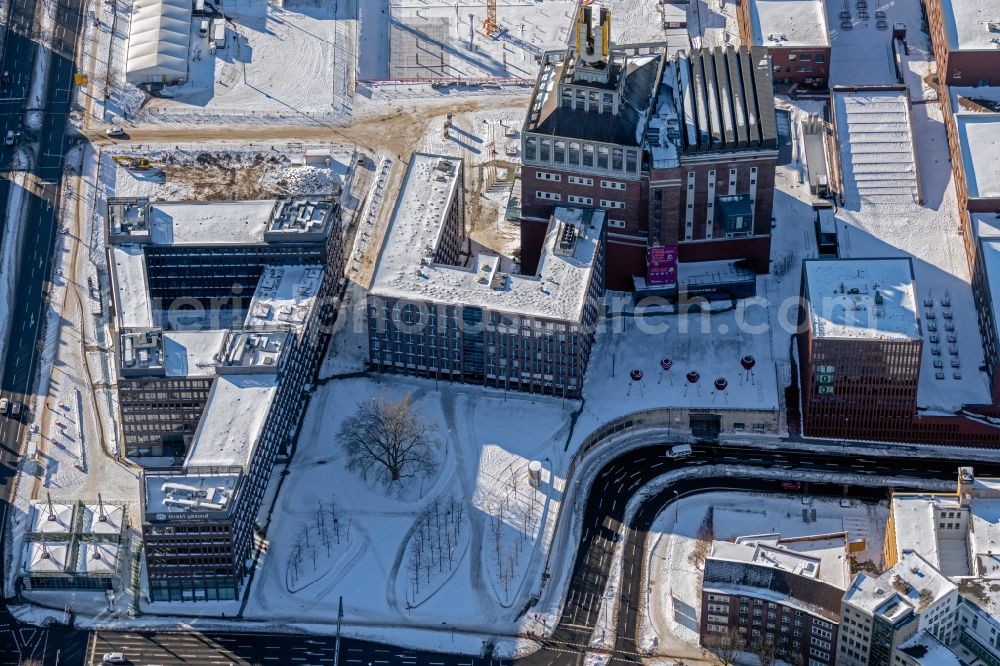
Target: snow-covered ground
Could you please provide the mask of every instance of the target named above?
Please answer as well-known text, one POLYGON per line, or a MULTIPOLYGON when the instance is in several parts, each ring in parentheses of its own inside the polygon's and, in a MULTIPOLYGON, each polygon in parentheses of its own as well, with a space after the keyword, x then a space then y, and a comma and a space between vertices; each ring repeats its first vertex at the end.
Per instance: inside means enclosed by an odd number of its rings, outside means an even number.
MULTIPOLYGON (((13 503, 11 539, 14 562, 19 564, 29 501, 50 494, 54 499, 95 501, 99 492, 105 501, 125 501, 134 517, 138 511, 138 475, 135 467, 117 460, 117 433, 114 421, 113 365, 102 350, 107 344, 107 322, 101 315, 97 289, 91 290, 88 285, 99 285, 98 264, 104 254, 98 250, 103 242, 102 228, 91 224, 87 202, 93 201, 97 167, 97 156, 90 150, 75 149, 67 158, 68 163, 82 166, 83 180, 73 179, 63 186, 64 199, 61 216, 64 230, 56 240, 55 263, 41 349, 39 387, 31 409, 32 419, 28 443, 29 458, 22 466, 13 503)), ((8 591, 19 566, 10 567, 6 581, 8 591)))
MULTIPOLYGON (((516 612, 536 590, 561 504, 570 452, 564 452, 571 406, 558 400, 451 384, 387 375, 380 378, 331 379, 315 391, 293 461, 279 493, 268 539, 269 546, 251 589, 245 616, 249 619, 297 622, 336 617, 338 598, 343 595, 348 632, 371 632, 373 627, 398 625, 452 627, 485 633, 517 631, 516 612), (344 454, 333 438, 342 420, 353 413, 355 405, 374 396, 395 400, 411 395, 421 417, 437 424, 439 472, 435 480, 411 488, 408 498, 387 497, 366 485, 354 472, 345 471, 344 454), (317 523, 317 505, 336 501, 341 523, 350 520, 351 546, 339 557, 318 558, 327 569, 310 568, 308 584, 289 585, 289 569, 304 529, 317 523), (426 515, 443 516, 456 504, 464 515, 457 523, 451 562, 428 578, 426 570, 419 591, 413 584, 415 540, 426 515), (529 485, 526 467, 531 459, 543 462, 542 484, 537 491, 529 485), (530 411, 531 419, 519 418, 530 411)), ((430 537, 437 540, 440 520, 433 517, 430 537)))
POLYGON ((353 153, 350 147, 336 146, 271 144, 259 147, 221 143, 217 144, 200 144, 111 147, 102 150, 100 172, 103 197, 145 197, 161 201, 248 199, 280 197, 297 194, 329 194, 336 185, 344 185, 350 167, 353 153), (142 156, 149 160, 152 168, 148 170, 134 170, 115 163, 114 156, 142 156))
POLYGON ((317 0, 288 0, 282 4, 262 0, 241 0, 225 3, 226 23, 225 47, 215 49, 207 37, 199 35, 198 21, 192 21, 187 83, 166 88, 160 96, 144 99, 143 92, 123 79, 131 3, 118 3, 118 17, 106 16, 100 34, 90 33, 91 54, 110 62, 109 84, 100 81, 100 65, 96 66, 96 87, 107 87, 112 101, 107 106, 103 119, 111 123, 119 115, 136 122, 256 122, 281 122, 287 124, 348 121, 351 115, 356 49, 356 2, 328 2, 317 0), (293 66, 295 75, 289 76, 289 66, 293 66))

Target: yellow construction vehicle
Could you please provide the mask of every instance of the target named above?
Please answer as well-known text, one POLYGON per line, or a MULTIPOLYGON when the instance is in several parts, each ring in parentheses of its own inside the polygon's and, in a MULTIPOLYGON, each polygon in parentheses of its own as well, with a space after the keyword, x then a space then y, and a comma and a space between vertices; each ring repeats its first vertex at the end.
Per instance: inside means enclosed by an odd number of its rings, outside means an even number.
POLYGON ((147 170, 151 168, 152 164, 148 158, 122 155, 117 155, 112 158, 116 164, 123 166, 128 169, 139 170, 147 170))

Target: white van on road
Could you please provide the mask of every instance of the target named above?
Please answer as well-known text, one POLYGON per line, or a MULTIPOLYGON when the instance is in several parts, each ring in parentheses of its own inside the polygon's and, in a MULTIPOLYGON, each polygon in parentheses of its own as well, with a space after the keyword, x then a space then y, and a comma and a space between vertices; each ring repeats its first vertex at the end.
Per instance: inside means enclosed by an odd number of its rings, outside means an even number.
POLYGON ((693 455, 693 450, 691 446, 687 444, 680 444, 682 445, 677 445, 670 448, 667 453, 668 457, 677 458, 687 457, 693 455))

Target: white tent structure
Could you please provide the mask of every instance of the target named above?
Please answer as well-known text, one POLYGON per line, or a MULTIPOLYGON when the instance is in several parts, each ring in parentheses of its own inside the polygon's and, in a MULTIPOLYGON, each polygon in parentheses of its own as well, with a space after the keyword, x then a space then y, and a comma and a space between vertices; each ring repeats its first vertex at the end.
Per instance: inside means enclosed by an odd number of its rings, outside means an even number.
POLYGON ((192 0, 134 0, 126 59, 126 80, 132 84, 184 81, 187 77, 187 63, 191 36, 192 0))

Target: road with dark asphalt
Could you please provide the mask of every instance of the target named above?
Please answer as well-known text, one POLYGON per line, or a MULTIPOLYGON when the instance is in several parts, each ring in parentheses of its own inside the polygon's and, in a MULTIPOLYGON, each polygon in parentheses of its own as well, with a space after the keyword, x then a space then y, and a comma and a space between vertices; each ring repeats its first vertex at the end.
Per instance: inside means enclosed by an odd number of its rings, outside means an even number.
MULTIPOLYGON (((642 503, 631 520, 624 524, 625 508, 630 498, 652 479, 674 469, 707 465, 737 465, 787 469, 787 478, 794 481, 804 470, 952 480, 956 475, 956 462, 947 459, 895 458, 869 458, 847 455, 695 445, 695 455, 685 459, 670 459, 665 445, 640 448, 624 454, 606 465, 597 475, 588 494, 581 536, 559 625, 539 652, 515 661, 526 666, 582 666, 589 640, 599 620, 598 615, 616 544, 624 548, 623 569, 612 663, 639 663, 635 642, 647 532, 657 514, 677 497, 723 488, 762 493, 787 493, 777 481, 728 477, 681 479, 642 503)), ((312 666, 333 664, 333 638, 305 635, 204 632, 100 632, 92 635, 88 650, 94 658, 106 651, 123 650, 136 665, 289 664, 312 666)), ((486 666, 486 659, 395 648, 389 645, 344 639, 338 666, 486 666)), ((876 501, 886 499, 888 490, 856 485, 803 483, 802 493, 876 501)), ((975 464, 977 474, 1000 475, 1000 464, 975 464)), ((902 479, 895 488, 906 489, 902 479)))
MULTIPOLYGON (((58 223, 56 210, 64 157, 70 141, 66 131, 74 67, 75 44, 82 25, 82 3, 74 0, 12 0, 0 65, 0 72, 9 72, 10 85, 0 87, 0 130, 20 132, 18 143, 21 149, 34 149, 23 199, 22 240, 13 290, 10 336, 6 341, 0 388, 1 397, 29 404, 37 374, 39 343, 45 312, 45 290, 52 268, 53 246, 58 223), (41 100, 28 99, 41 12, 51 12, 54 23, 50 62, 41 100), (40 123, 33 129, 22 125, 28 107, 40 113, 40 123)), ((20 624, 10 615, 5 604, 0 601, 0 666, 14 665, 31 658, 45 659, 45 663, 53 663, 57 651, 70 656, 77 654, 78 663, 82 663, 87 637, 59 629, 47 630, 20 624)), ((25 414, 19 420, 0 415, 0 518, 10 520, 8 499, 18 462, 25 427, 30 427, 31 415, 25 414)), ((3 171, 0 175, 0 199, 6 208, 13 182, 9 167, 13 148, 4 146, 2 155, 3 171)), ((0 563, 8 563, 0 540, 0 563)), ((6 214, 0 217, 0 226, 6 225, 6 214)))

